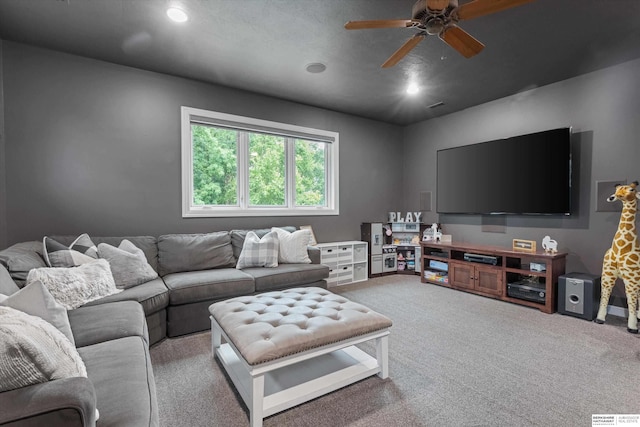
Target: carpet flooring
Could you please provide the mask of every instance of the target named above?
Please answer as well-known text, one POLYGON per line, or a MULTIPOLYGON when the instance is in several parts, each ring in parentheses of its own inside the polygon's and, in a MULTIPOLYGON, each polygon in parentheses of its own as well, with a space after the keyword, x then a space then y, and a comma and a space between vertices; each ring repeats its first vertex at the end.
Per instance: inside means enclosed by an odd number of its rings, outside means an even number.
MULTIPOLYGON (((561 314, 545 314, 537 310, 421 282, 418 276, 392 275, 331 289, 335 292, 384 314, 394 321, 389 341, 390 376, 386 381, 375 376, 265 419, 264 426, 368 426, 591 426, 591 414, 640 414, 640 337, 626 332, 626 319, 608 316, 605 326, 561 314)), ((248 426, 248 410, 216 360, 211 357, 211 333, 205 332, 179 338, 167 339, 150 349, 156 382, 161 425, 165 427, 198 426, 248 426)), ((375 356, 373 345, 366 343, 358 347, 375 356)))

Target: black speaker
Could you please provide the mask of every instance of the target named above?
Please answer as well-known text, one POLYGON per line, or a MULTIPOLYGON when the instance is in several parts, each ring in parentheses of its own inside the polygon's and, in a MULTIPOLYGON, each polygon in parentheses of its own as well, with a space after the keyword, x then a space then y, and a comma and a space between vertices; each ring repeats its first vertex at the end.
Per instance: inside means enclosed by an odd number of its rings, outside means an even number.
POLYGON ((602 277, 592 275, 585 273, 574 273, 559 276, 558 293, 558 312, 562 314, 578 317, 587 320, 592 320, 596 317, 599 305, 601 285, 600 281, 602 277))

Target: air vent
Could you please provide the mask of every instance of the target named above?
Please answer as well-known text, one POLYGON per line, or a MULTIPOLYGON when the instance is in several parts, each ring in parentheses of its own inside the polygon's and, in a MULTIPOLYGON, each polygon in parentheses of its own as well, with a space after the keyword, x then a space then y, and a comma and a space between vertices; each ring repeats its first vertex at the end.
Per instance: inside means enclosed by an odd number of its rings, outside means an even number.
POLYGON ((427 108, 434 108, 445 105, 443 101, 438 101, 440 102, 437 102, 428 106, 427 108))

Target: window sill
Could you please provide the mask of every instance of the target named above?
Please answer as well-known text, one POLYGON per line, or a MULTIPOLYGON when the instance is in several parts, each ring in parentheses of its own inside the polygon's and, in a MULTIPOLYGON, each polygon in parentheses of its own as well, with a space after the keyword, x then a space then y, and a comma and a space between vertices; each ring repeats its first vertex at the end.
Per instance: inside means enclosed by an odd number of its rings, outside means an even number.
POLYGON ((274 217, 281 216, 285 217, 298 216, 335 216, 339 215, 339 209, 321 208, 316 207, 288 209, 278 208, 253 208, 249 209, 227 208, 192 207, 183 211, 182 218, 189 218, 216 217, 250 217, 265 216, 274 217))

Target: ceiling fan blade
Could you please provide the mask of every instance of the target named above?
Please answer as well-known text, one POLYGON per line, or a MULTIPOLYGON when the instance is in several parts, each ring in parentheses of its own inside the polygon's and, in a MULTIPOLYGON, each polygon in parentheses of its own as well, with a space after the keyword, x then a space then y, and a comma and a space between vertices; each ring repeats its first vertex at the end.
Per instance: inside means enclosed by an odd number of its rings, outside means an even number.
POLYGON ((457 13, 459 20, 467 20, 505 10, 509 8, 517 6, 534 1, 535 0, 474 0, 459 7, 457 13))
POLYGON ((345 24, 345 28, 350 30, 359 29, 366 29, 389 28, 403 28, 410 27, 419 22, 409 19, 400 19, 396 20, 376 20, 354 21, 350 21, 345 24))
POLYGON ((441 11, 445 9, 449 6, 449 0, 427 0, 427 8, 431 10, 440 11, 441 11))
POLYGON ((443 31, 440 35, 440 37, 443 41, 456 50, 465 57, 469 58, 479 53, 484 48, 484 44, 483 44, 461 28, 456 26, 451 26, 443 31))
POLYGON ((419 33, 412 37, 406 42, 395 52, 388 58, 386 62, 382 64, 382 68, 387 68, 391 67, 395 65, 403 58, 419 43, 427 36, 423 33, 419 33))

